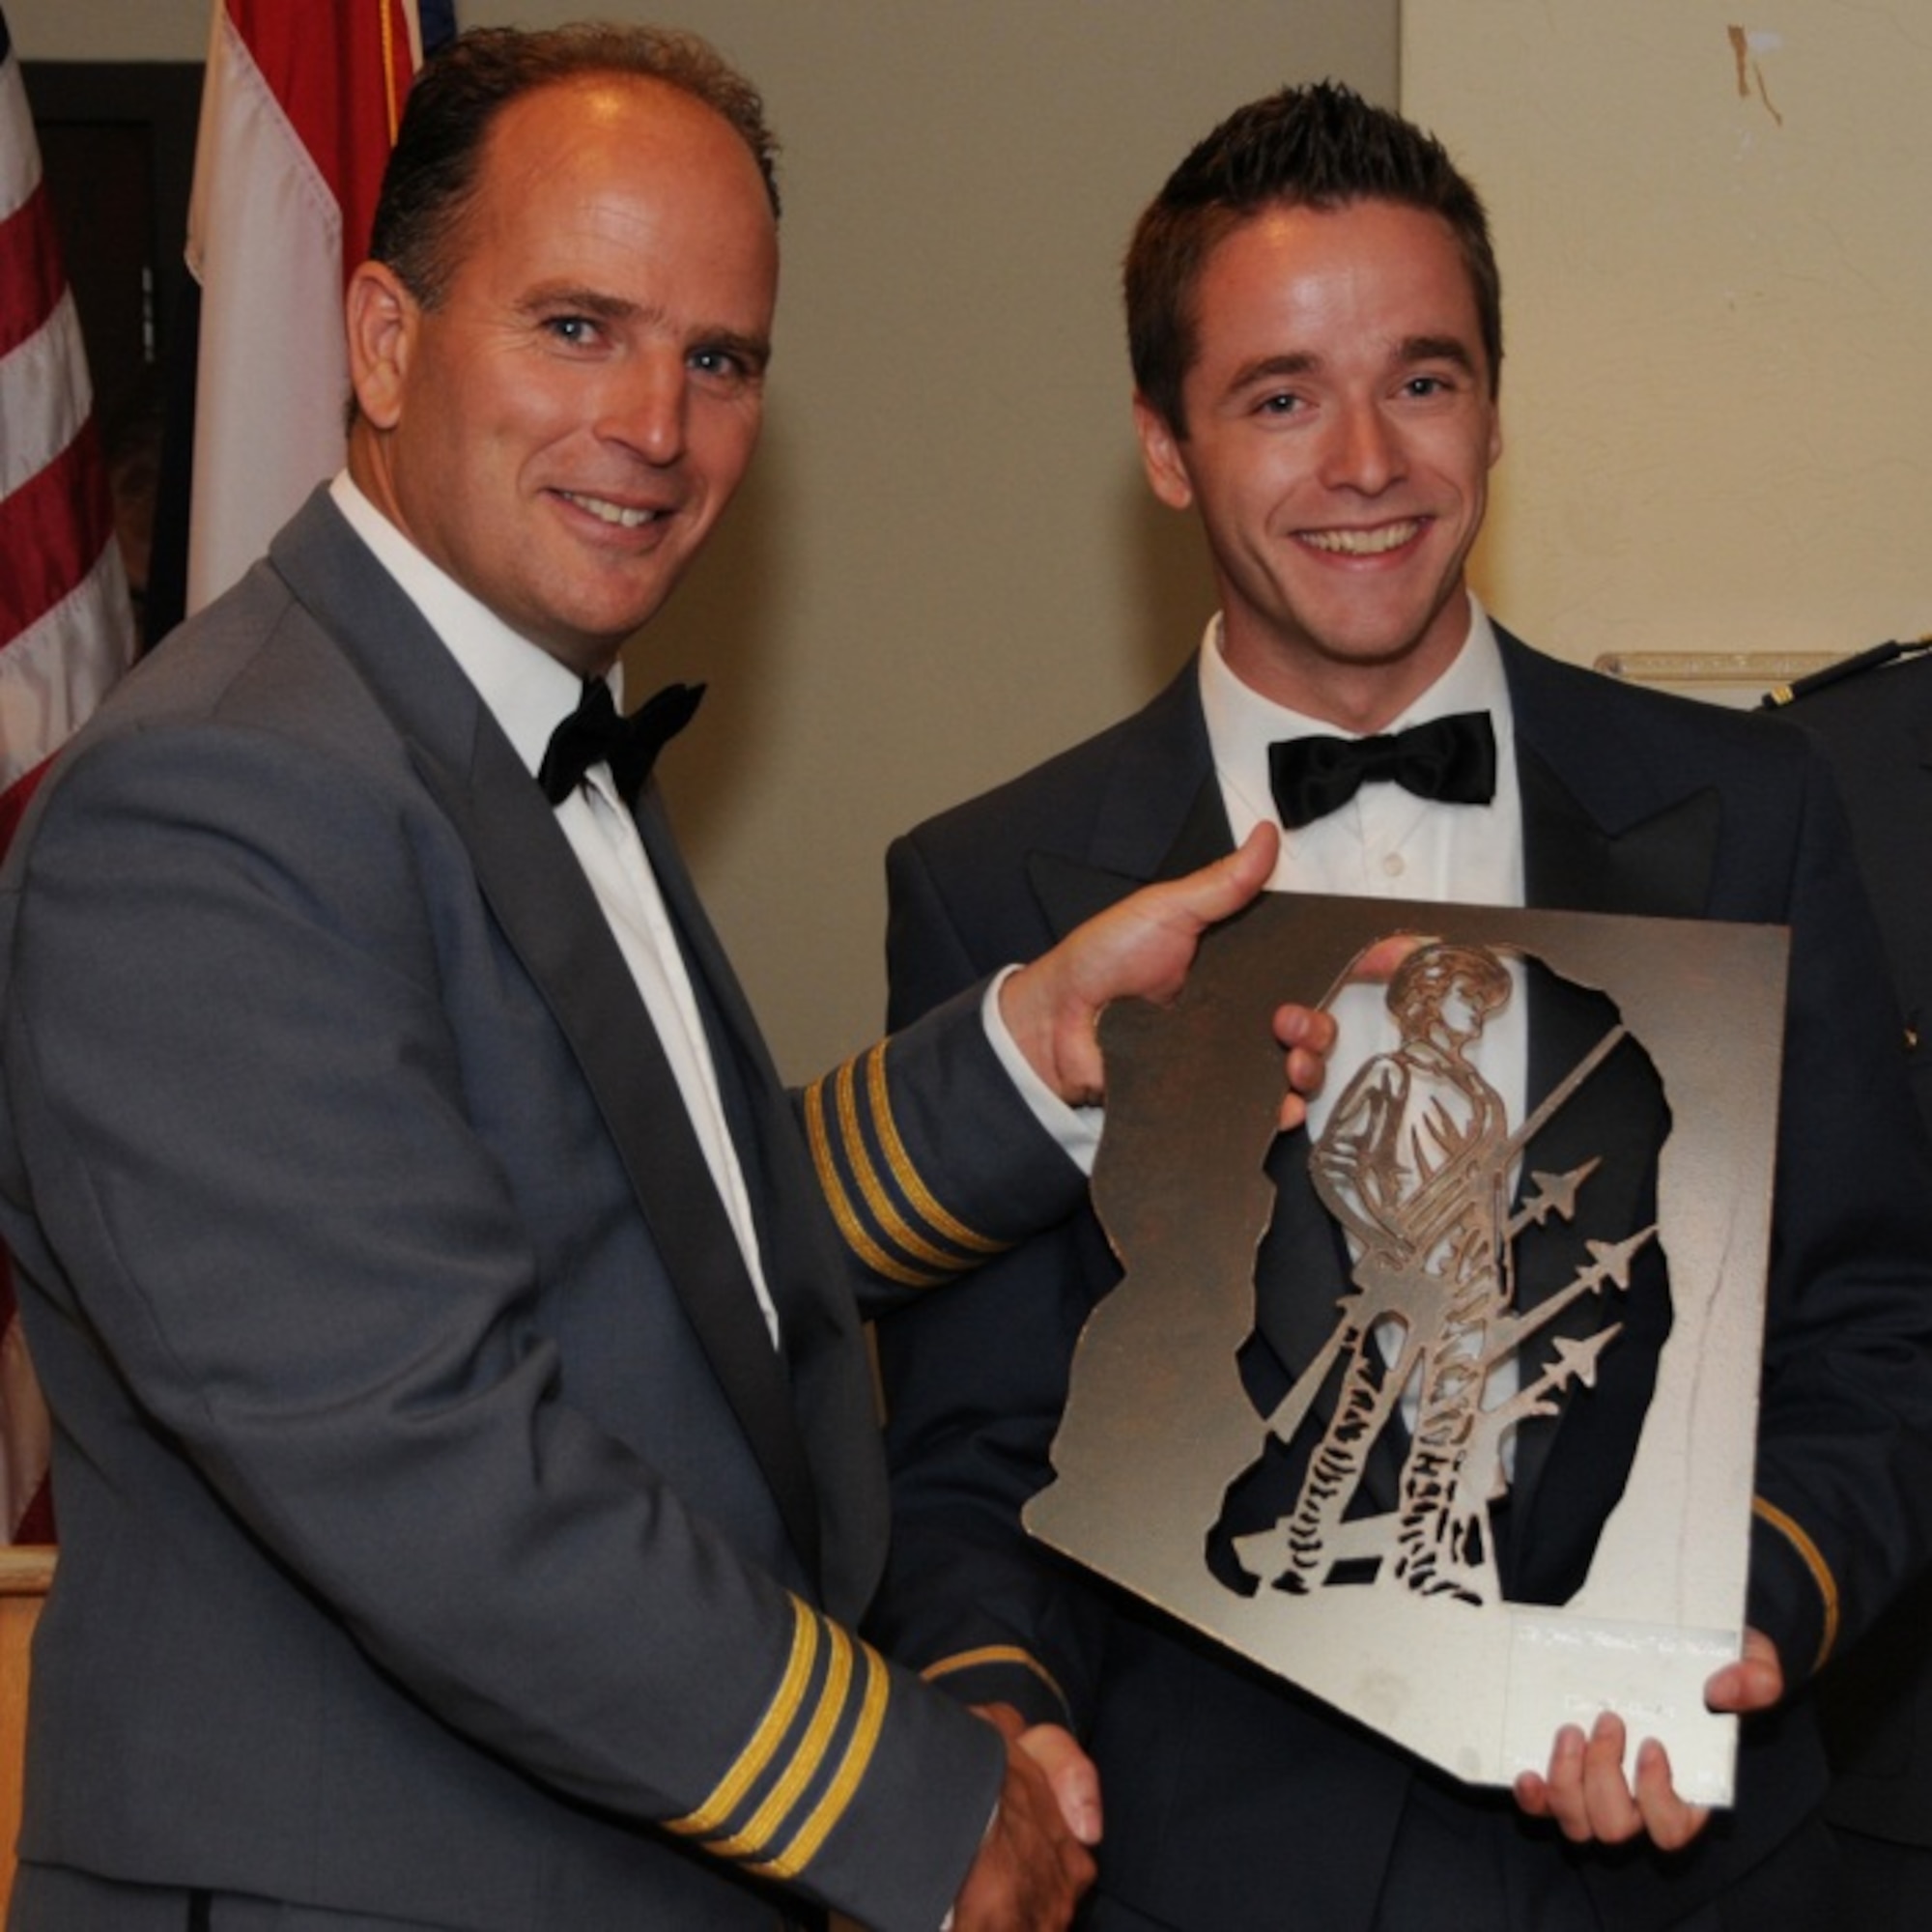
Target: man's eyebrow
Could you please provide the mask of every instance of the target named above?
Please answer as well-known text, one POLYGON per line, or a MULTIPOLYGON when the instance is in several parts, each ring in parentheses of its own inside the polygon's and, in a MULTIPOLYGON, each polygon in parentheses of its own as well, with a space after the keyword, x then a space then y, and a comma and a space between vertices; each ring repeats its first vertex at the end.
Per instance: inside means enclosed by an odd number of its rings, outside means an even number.
POLYGON ((1227 385, 1230 393, 1240 391, 1257 383, 1299 377, 1319 370, 1322 359, 1311 352, 1291 352, 1259 358, 1242 366, 1235 374, 1227 385))
POLYGON ((517 304, 523 312, 533 315, 565 310, 611 322, 626 320, 639 313, 637 302, 582 285, 556 282, 538 285, 526 291, 517 304))
POLYGON ((1476 373, 1475 359, 1468 346, 1462 338, 1452 335, 1419 335, 1406 338, 1399 346, 1398 358, 1404 365, 1431 361, 1445 361, 1455 364, 1472 376, 1476 373))
MULTIPOLYGON (((1235 394, 1260 384, 1280 380, 1290 380, 1320 372, 1323 358, 1312 352, 1288 352, 1259 358, 1239 368, 1228 384, 1228 393, 1235 394)), ((1473 377, 1476 373, 1476 360, 1467 344, 1458 335, 1421 334, 1403 338, 1396 347, 1394 361, 1402 367, 1434 361, 1453 363, 1473 377)))

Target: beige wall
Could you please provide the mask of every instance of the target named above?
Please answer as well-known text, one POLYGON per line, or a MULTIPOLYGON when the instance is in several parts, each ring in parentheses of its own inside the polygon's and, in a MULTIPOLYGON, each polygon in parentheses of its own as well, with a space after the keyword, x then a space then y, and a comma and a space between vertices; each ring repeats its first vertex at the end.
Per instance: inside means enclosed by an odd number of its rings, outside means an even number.
MULTIPOLYGON (((863 1040, 879 1012, 880 852, 893 831, 1114 717, 1148 692, 1185 650, 1207 595, 1191 537, 1146 503, 1132 462, 1113 277, 1125 228, 1171 160, 1225 108, 1281 79, 1334 71, 1386 99, 1396 88, 1397 0, 1228 0, 1204 11, 1158 0, 690 1, 678 10, 760 77, 787 145, 786 284, 767 448, 740 509, 637 670, 710 677, 714 698, 668 774, 699 872, 788 1071, 801 1075, 863 1040)), ((1403 105, 1448 139, 1490 198, 1504 266, 1510 343, 1504 397, 1509 443, 1477 575, 1497 611, 1550 647, 1584 661, 1605 651, 1838 650, 1932 626, 1922 526, 1932 412, 1917 356, 1932 307, 1932 218, 1919 138, 1932 57, 1918 0, 1773 0, 1744 19, 1713 0, 1405 0, 1400 24, 1403 105)), ((207 0, 7 0, 25 58, 196 58, 206 37, 207 0)), ((574 0, 462 0, 465 22, 567 18, 574 0)))
POLYGON ((4 10, 17 54, 24 60, 199 60, 205 55, 212 14, 209 0, 7 0, 4 10))
POLYGON ((1924 103, 1932 90, 1932 35, 1921 0, 1405 0, 1403 106, 1441 135, 1485 191, 1497 232, 1506 296, 1505 457, 1478 571, 1497 611, 1548 647, 1585 661, 1602 652, 1842 651, 1932 627, 1926 526, 1932 391, 1920 375, 1932 308, 1932 203, 1925 194, 1924 103))
MULTIPOLYGON (((1282 81, 1332 72, 1394 100, 1397 0, 1227 0, 1193 9, 1166 0, 681 0, 675 17, 710 35, 759 80, 785 145, 785 271, 766 443, 745 495, 693 581, 634 654, 633 677, 697 676, 712 683, 705 713, 667 761, 667 783, 707 896, 787 1072, 801 1078, 866 1042, 882 1017, 883 848, 894 833, 1107 723, 1148 696, 1192 645, 1210 596, 1190 529, 1154 510, 1138 478, 1114 282, 1132 217, 1187 147, 1230 108, 1282 81)), ((208 0, 6 0, 24 58, 200 58, 208 0)), ((580 0, 458 0, 463 23, 552 24, 594 9, 580 0)))

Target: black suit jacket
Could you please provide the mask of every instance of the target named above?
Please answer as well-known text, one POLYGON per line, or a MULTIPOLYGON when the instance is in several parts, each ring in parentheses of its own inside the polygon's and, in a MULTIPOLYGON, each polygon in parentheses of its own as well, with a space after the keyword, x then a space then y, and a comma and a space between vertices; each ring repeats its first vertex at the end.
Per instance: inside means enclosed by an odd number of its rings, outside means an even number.
POLYGON ((22 1855, 132 1882, 205 1887, 491 1932, 772 1925, 781 1881, 880 1924, 932 1932, 974 1853, 1003 1775, 992 1733, 848 1636, 882 1564, 886 1495, 855 1292, 905 1293, 850 1167, 894 1123, 904 1176, 988 1237, 1065 1214, 1080 1184, 998 1071, 972 1002, 863 1061, 849 1108, 812 1099, 817 1173, 739 990, 649 797, 639 818, 697 988, 755 1211, 784 1347, 775 1351, 668 1067, 615 943, 553 813, 471 686, 398 587, 319 494, 238 589, 175 637, 113 696, 41 790, 0 889, 0 1218, 53 1416, 63 1561, 37 1640, 22 1855), (822 1183, 876 1267, 838 1237, 822 1183))
MULTIPOLYGON (((1794 942, 1757 1491, 1769 1506, 1753 1532, 1750 1620, 1774 1637, 1795 1688, 1824 1652, 1866 1622, 1926 1548, 1921 1494, 1932 1413, 1926 1351, 1932 1208, 1907 1135, 1895 1035, 1874 1005, 1875 935, 1845 855, 1841 814, 1817 763, 1795 734, 1605 680, 1547 659, 1503 637, 1522 786, 1528 900, 1536 906, 1790 923, 1794 942)), ((1077 1332, 1116 1271, 1096 1228, 1087 1219, 999 1265, 973 1303, 942 1298, 881 1324, 895 1489, 895 1550, 881 1629, 966 1695, 1003 1694, 1067 1711, 1091 1737, 1109 1798, 1102 1889, 1163 1924, 1218 1932, 1277 1924, 1293 1900, 1314 1924, 1367 1927, 1416 1770, 1404 1754, 1131 1605, 1111 1601, 1026 1545, 1013 1525, 1019 1503, 1040 1484, 1077 1332)), ((1142 713, 1006 786, 921 827, 892 850, 894 1020, 928 1010, 992 958, 1038 948, 1074 913, 1229 847, 1191 667, 1142 713)), ((1683 1861, 1629 1853, 1587 1861, 1611 1924, 1663 1923, 1766 1857, 1817 1803, 1824 1774, 1803 1709, 1747 1727, 1738 1806, 1683 1861)), ((1559 1588, 1594 1541, 1601 1464, 1573 1449, 1567 1422, 1511 1560, 1559 1588)), ((1575 1051, 1553 1040, 1547 1003, 1533 1009, 1531 1091, 1547 1086, 1575 1051)), ((1506 1799, 1450 1793, 1445 1802, 1492 1814, 1506 1799)), ((1523 1832, 1524 1856, 1560 1858, 1548 1836, 1523 1832)))
MULTIPOLYGON (((1932 889, 1927 882, 1927 852, 1932 840, 1932 653, 1897 665, 1873 667, 1802 693, 1783 714, 1818 739, 1833 766, 1851 818, 1861 867, 1878 918, 1903 1024, 1907 1062, 1920 1115, 1932 1131, 1932 889)), ((1880 1837, 1932 1848, 1932 1586, 1921 1582, 1891 1609, 1866 1644, 1825 1679, 1820 1690, 1834 1776, 1829 1809, 1834 1821, 1880 1837)))

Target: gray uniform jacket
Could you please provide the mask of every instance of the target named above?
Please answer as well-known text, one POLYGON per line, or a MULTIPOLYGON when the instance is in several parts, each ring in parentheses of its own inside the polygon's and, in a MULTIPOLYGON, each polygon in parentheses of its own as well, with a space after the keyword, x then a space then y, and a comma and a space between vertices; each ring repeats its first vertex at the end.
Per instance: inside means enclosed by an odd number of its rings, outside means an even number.
POLYGON ((993 1733, 849 1636, 883 1563, 886 1501, 855 1292, 903 1293, 890 1248, 932 1214, 955 1257, 1070 1210, 1081 1184, 999 1071, 971 997, 806 1095, 810 1148, 647 791, 639 815, 702 1005, 784 1335, 776 1351, 643 1006, 555 818, 476 694, 408 600, 319 493, 244 581, 125 683, 42 787, 0 889, 0 1232, 14 1251, 30 1343, 53 1408, 62 1564, 36 1643, 23 1856, 126 1881, 236 1890, 486 1932, 772 1925, 781 1881, 881 1927, 936 1927, 991 1814, 1004 1758, 993 1733))

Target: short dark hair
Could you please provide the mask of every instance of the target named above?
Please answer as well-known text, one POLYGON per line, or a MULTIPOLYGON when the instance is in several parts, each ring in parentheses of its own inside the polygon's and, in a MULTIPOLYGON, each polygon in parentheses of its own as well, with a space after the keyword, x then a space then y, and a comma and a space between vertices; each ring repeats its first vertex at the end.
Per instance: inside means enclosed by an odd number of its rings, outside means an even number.
POLYGON ((514 99, 547 86, 612 74, 656 80, 688 95, 720 114, 742 138, 759 167, 774 216, 781 211, 776 175, 777 141, 766 123, 760 94, 706 42, 691 32, 646 26, 584 23, 537 32, 487 27, 466 32, 426 63, 412 87, 374 216, 370 254, 392 269, 422 305, 433 308, 444 295, 458 261, 458 234, 475 195, 484 146, 497 116, 514 99))
POLYGON ((1235 111, 1186 156, 1138 221, 1126 257, 1123 279, 1131 363, 1138 391, 1179 436, 1186 435, 1181 388, 1198 353, 1198 319, 1192 306, 1200 276, 1211 249, 1234 228, 1271 206, 1305 206, 1325 211, 1367 200, 1391 202, 1440 215, 1454 232, 1471 281, 1492 393, 1499 383, 1502 349, 1499 278, 1483 202, 1435 138, 1395 114, 1368 103, 1344 84, 1327 81, 1279 91, 1235 111))

